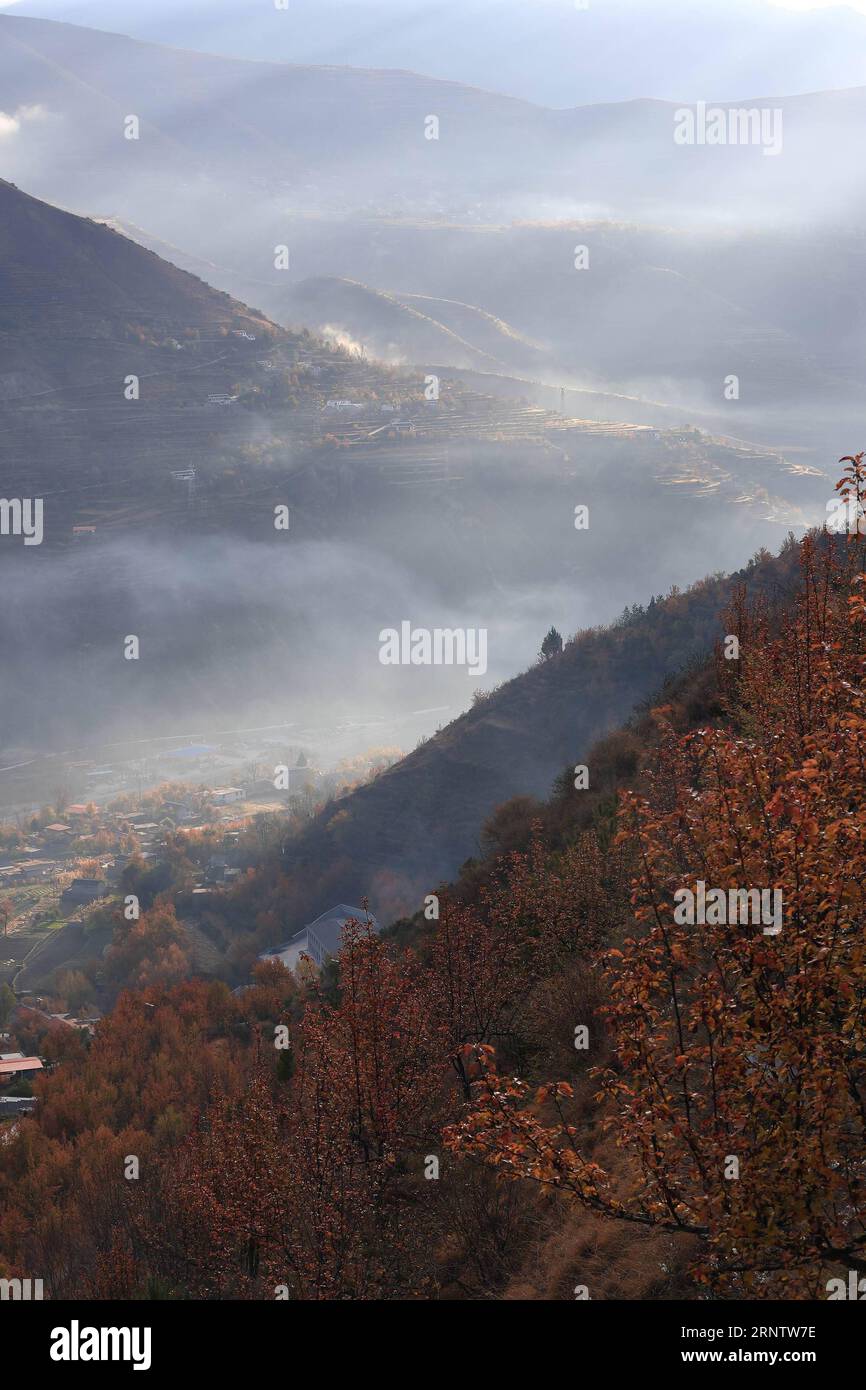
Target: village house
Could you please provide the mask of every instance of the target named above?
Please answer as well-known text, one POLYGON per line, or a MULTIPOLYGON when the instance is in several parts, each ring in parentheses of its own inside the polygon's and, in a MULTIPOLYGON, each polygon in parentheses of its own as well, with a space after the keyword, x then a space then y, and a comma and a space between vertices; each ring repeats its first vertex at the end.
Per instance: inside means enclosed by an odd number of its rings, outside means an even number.
POLYGON ((43 1061, 37 1057, 26 1057, 19 1054, 8 1054, 8 1060, 0 1060, 0 1086, 13 1084, 19 1080, 28 1080, 43 1070, 43 1061))
POLYGON ((18 882, 40 882, 58 872, 61 866, 56 860, 30 858, 20 865, 18 882))
POLYGON ((102 879, 86 878, 76 878, 64 891, 61 896, 61 901, 64 906, 86 905, 107 895, 109 887, 106 881, 102 879))
POLYGON ((211 856, 206 866, 204 877, 206 884, 215 884, 225 881, 231 867, 228 859, 222 856, 211 856))
POLYGON ((84 1032, 92 1036, 95 1029, 95 1025, 99 1020, 99 1015, 82 1019, 76 1017, 66 1011, 65 1013, 54 1013, 47 1015, 53 1023, 72 1028, 80 1032, 84 1032))
POLYGON ((62 845, 67 843, 73 838, 75 833, 69 825, 60 822, 56 822, 46 826, 43 833, 46 843, 56 846, 62 845))
POLYGON ((372 929, 377 935, 381 929, 375 918, 362 909, 339 903, 299 931, 285 943, 261 954, 257 959, 264 961, 279 959, 287 969, 294 970, 303 956, 308 957, 320 970, 327 959, 339 955, 343 942, 343 934, 346 923, 352 919, 364 924, 369 920, 372 929))
POLYGON ((156 828, 156 823, 150 817, 150 813, 139 813, 137 814, 123 814, 118 817, 118 822, 136 833, 142 830, 151 830, 156 828))
POLYGON ((213 789, 210 793, 210 800, 217 806, 238 802, 243 800, 245 796, 244 789, 235 787, 213 789))
POLYGON ((25 1114, 32 1113, 36 1106, 36 1099, 32 1097, 14 1097, 0 1096, 0 1122, 6 1118, 18 1114, 25 1114))
MULTIPOLYGON (((300 753, 294 765, 283 764, 280 769, 279 789, 287 792, 293 796, 315 790, 323 778, 321 772, 309 765, 305 755, 300 753)), ((273 789, 273 784, 264 779, 261 785, 262 790, 273 789)))

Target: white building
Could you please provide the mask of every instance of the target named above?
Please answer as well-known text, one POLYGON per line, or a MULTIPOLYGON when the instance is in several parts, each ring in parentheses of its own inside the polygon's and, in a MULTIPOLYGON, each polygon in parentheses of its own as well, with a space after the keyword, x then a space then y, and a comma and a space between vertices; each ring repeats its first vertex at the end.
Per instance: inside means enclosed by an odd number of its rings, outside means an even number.
POLYGON ((216 805, 223 805, 241 801, 244 799, 245 793, 242 788, 234 787, 222 788, 211 790, 210 795, 211 801, 216 805))
POLYGON ((377 936, 381 929, 375 918, 363 909, 339 903, 299 931, 285 943, 261 954, 257 959, 264 961, 279 959, 288 970, 296 969, 302 956, 306 956, 320 969, 328 958, 339 956, 343 943, 343 934, 346 923, 351 919, 366 925, 368 918, 372 929, 377 936))

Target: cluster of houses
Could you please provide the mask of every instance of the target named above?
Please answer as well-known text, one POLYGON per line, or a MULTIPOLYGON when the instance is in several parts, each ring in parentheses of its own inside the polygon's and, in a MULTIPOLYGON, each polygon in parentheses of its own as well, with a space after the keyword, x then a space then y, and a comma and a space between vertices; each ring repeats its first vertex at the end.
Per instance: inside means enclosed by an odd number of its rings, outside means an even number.
MULTIPOLYGON (((64 810, 64 819, 52 822, 40 830, 32 829, 28 831, 28 843, 19 849, 10 852, 10 861, 0 866, 0 889, 13 889, 30 884, 50 883, 67 868, 73 845, 78 841, 77 853, 83 853, 86 840, 92 833, 93 807, 75 803, 64 810)), ((105 828, 100 822, 99 829, 105 828)))
MULTIPOLYGON (((0 892, 31 884, 50 883, 88 853, 88 842, 98 836, 104 847, 106 834, 114 837, 130 831, 135 837, 141 857, 148 859, 156 853, 167 831, 206 825, 226 809, 239 806, 250 797, 265 796, 272 799, 278 790, 292 797, 317 790, 323 784, 323 774, 308 765, 301 754, 294 766, 282 768, 279 788, 271 778, 261 778, 248 786, 224 785, 191 788, 188 796, 167 797, 139 811, 127 811, 81 803, 65 806, 62 818, 27 832, 28 844, 9 852, 7 863, 0 863, 0 892)), ((74 908, 94 902, 109 892, 107 880, 117 876, 129 860, 129 854, 102 848, 88 856, 100 860, 101 874, 76 879, 62 892, 62 906, 74 908)), ((187 751, 197 756, 210 750, 194 748, 187 751)))
MULTIPOLYGON (((87 843, 96 836, 134 834, 141 858, 148 859, 156 855, 165 833, 173 829, 202 823, 202 811, 191 798, 187 800, 166 799, 153 809, 136 812, 119 811, 78 804, 65 807, 63 820, 50 823, 42 829, 28 831, 29 843, 10 853, 9 862, 0 864, 0 892, 13 892, 28 885, 52 884, 87 855, 87 843)), ((72 910, 91 904, 109 895, 111 881, 119 877, 132 855, 117 848, 90 855, 99 863, 100 873, 76 877, 63 888, 60 897, 61 908, 72 910)), ((247 793, 240 787, 215 788, 207 797, 215 809, 242 801, 247 793)))

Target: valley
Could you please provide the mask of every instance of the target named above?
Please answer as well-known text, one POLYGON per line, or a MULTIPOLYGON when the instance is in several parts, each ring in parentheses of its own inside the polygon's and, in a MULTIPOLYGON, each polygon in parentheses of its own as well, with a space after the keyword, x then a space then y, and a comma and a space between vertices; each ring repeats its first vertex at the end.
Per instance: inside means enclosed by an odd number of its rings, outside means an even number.
MULTIPOLYGON (((0 0, 0 1302, 48 1298, 74 1310, 110 1303, 116 1353, 136 1303, 160 1374, 182 1319, 196 1375, 259 1343, 263 1302, 286 1330, 283 1302, 588 1302, 579 1324, 630 1370, 681 1364, 678 1342, 704 1322, 743 1360, 742 1302, 808 1301, 810 1327, 866 1265, 865 839, 866 465, 862 444, 866 366, 866 193, 856 136, 866 121, 866 10, 795 0, 608 0, 592 7, 567 0, 359 0, 125 0, 0 0), (623 1301, 637 1330, 620 1351, 623 1301)), ((826 1380, 842 1319, 832 1318, 818 1360, 826 1380)))

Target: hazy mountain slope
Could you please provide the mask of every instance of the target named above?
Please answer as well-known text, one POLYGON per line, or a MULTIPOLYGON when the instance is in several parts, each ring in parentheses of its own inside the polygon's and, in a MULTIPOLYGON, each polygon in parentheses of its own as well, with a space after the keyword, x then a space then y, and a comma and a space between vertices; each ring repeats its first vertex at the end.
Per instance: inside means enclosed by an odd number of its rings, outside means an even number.
POLYGON ((263 317, 108 228, 56 209, 0 179, 0 350, 6 358, 0 373, 0 400, 72 385, 90 385, 116 361, 119 347, 132 371, 132 361, 151 354, 155 368, 158 345, 170 334, 194 333, 215 339, 232 327, 258 335, 277 332, 263 317), (133 329, 142 329, 136 344, 133 329))
POLYGON ((96 493, 104 505, 127 503, 151 486, 155 475, 168 480, 171 469, 194 467, 221 434, 222 420, 207 405, 208 394, 230 393, 237 380, 260 375, 254 360, 265 344, 292 340, 266 319, 111 230, 39 202, 8 183, 0 182, 0 453, 7 491, 17 495, 56 495, 48 513, 47 539, 55 541, 68 531, 78 504, 96 493), (126 397, 131 378, 138 378, 138 400, 126 397))
POLYGON ((343 337, 381 360, 446 363, 450 366, 492 370, 509 366, 542 373, 551 367, 550 355, 499 319, 475 306, 430 296, 397 293, 374 289, 358 282, 332 277, 318 277, 303 281, 287 293, 269 295, 278 321, 294 326, 303 325, 325 336, 343 337))
POLYGON ((555 386, 577 386, 666 403, 707 424, 776 445, 808 447, 810 461, 822 465, 840 430, 849 434, 859 419, 859 383, 866 360, 865 237, 854 228, 829 232, 686 231, 635 224, 573 222, 478 226, 380 220, 295 218, 284 223, 282 233, 293 248, 293 273, 252 274, 224 259, 203 273, 200 262, 132 227, 130 235, 263 309, 278 322, 344 329, 349 338, 390 360, 512 373, 555 386), (741 381, 741 396, 735 406, 724 401, 725 378, 733 371, 741 381), (586 271, 574 267, 575 248, 584 246, 590 262, 586 271))
POLYGON ((574 414, 663 425, 677 419, 787 450, 822 469, 841 429, 849 437, 860 427, 859 382, 866 359, 866 295, 863 274, 866 238, 854 229, 824 235, 759 232, 686 232, 637 224, 573 223, 478 227, 374 220, 298 219, 283 224, 297 266, 324 274, 252 276, 224 261, 207 266, 137 228, 123 228, 145 244, 267 311, 275 321, 335 331, 387 360, 414 363, 422 374, 443 366, 516 376, 551 388, 543 403, 559 408, 559 386, 593 391, 596 401, 568 407, 574 414), (734 371, 741 382, 740 400, 725 400, 725 380, 734 371), (576 246, 586 246, 591 267, 577 272, 573 264, 576 246))
POLYGON ((514 795, 547 796, 557 775, 584 758, 593 742, 625 720, 638 702, 656 693, 664 681, 689 662, 706 655, 722 634, 720 613, 737 582, 772 593, 786 592, 792 572, 790 553, 765 560, 734 576, 704 581, 684 593, 670 597, 612 627, 578 635, 559 656, 508 681, 373 782, 331 805, 298 839, 286 843, 279 868, 289 878, 291 911, 312 916, 352 887, 358 900, 366 893, 379 919, 417 909, 424 893, 454 874, 463 860, 477 852, 482 824, 495 808, 514 795))
POLYGON ((673 139, 677 103, 642 100, 556 110, 408 72, 290 65, 213 57, 9 13, 0 15, 0 96, 6 116, 0 140, 7 175, 56 202, 144 229, 154 248, 262 309, 277 322, 294 322, 306 311, 315 327, 334 328, 392 360, 506 371, 550 383, 653 399, 707 418, 723 407, 726 377, 736 374, 742 387, 731 432, 778 448, 797 442, 814 465, 859 418, 859 380, 865 363, 864 238, 857 232, 866 194, 850 134, 866 126, 866 89, 789 96, 730 94, 780 119, 781 146, 771 157, 756 145, 680 146, 673 139), (140 139, 123 138, 128 116, 139 118, 140 139), (290 250, 289 270, 275 268, 275 249, 290 250), (588 269, 575 269, 575 251, 588 247, 588 269), (439 121, 438 141, 424 138, 433 116, 439 121), (370 295, 346 289, 346 280, 366 286, 370 295))

